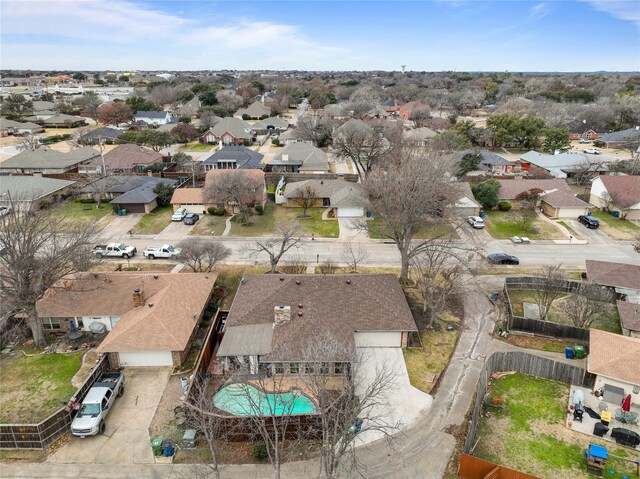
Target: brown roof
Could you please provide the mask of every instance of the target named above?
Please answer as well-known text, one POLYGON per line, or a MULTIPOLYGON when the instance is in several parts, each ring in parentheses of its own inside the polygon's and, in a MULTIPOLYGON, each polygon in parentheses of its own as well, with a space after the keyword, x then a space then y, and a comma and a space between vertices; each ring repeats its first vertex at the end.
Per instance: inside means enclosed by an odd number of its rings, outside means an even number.
MULTIPOLYGON (((104 154, 104 159, 108 170, 131 170, 138 166, 149 166, 153 164, 162 162, 162 155, 158 152, 133 144, 123 144, 117 146, 110 151, 104 154)), ((101 166, 102 162, 101 158, 97 157, 89 164, 93 166, 101 166)))
POLYGON ((620 318, 621 323, 623 328, 633 331, 640 331, 640 304, 633 303, 626 301, 617 301, 618 311, 620 318))
POLYGON ((179 188, 174 191, 171 200, 171 204, 203 204, 204 200, 203 195, 203 188, 179 188))
POLYGON ((591 373, 605 376, 627 382, 636 385, 640 385, 640 362, 637 361, 640 356, 640 339, 594 329, 590 329, 590 352, 588 358, 588 371, 591 373))
POLYGON ((200 274, 196 273, 175 274, 167 273, 84 273, 60 281, 46 292, 36 305, 39 317, 108 316, 121 317, 97 350, 101 352, 134 351, 155 351, 162 350, 181 351, 186 347, 197 322, 206 306, 217 276, 215 273, 200 274), (133 302, 133 291, 138 287, 143 291, 145 306, 135 308, 133 302))
POLYGON ((640 176, 609 176, 605 175, 599 177, 610 195, 614 195, 616 205, 622 207, 628 207, 640 203, 640 176))
POLYGON ((563 179, 558 179, 522 180, 524 179, 514 180, 497 180, 501 186, 497 196, 501 199, 511 200, 516 198, 521 193, 534 189, 540 189, 544 191, 548 191, 556 189, 571 192, 569 185, 563 179))
MULTIPOLYGON (((247 180, 245 181, 257 182, 264 186, 265 178, 264 180, 265 175, 263 171, 259 169, 213 169, 208 171, 205 178, 205 189, 216 182, 222 177, 226 175, 238 175, 247 180)), ((257 204, 263 202, 266 196, 266 191, 264 187, 255 189, 255 196, 254 200, 257 204)))
POLYGON ((268 361, 277 360, 300 360, 303 348, 321 334, 328 332, 344 345, 345 357, 341 360, 350 360, 355 350, 354 333, 360 331, 417 331, 416 325, 399 282, 394 274, 350 275, 334 274, 334 275, 248 275, 243 277, 226 322, 227 328, 239 326, 274 323, 274 307, 284 304, 291 307, 291 322, 274 327, 271 353, 263 358, 268 361))
POLYGON ((629 289, 640 290, 640 265, 635 265, 594 260, 585 260, 588 281, 589 280, 602 285, 629 289))
POLYGON ((559 190, 546 194, 540 197, 540 200, 554 207, 563 207, 586 208, 591 208, 592 205, 578 198, 571 193, 564 190, 559 190))

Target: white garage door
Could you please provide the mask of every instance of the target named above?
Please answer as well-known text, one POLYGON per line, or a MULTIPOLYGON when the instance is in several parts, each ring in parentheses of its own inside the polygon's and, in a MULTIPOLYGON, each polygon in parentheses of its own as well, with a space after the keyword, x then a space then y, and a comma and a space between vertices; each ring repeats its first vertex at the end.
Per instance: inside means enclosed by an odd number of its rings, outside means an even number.
POLYGON ((147 351, 143 352, 120 352, 119 354, 120 366, 125 367, 142 367, 171 366, 173 365, 171 353, 170 351, 147 351))
POLYGON ((205 209, 203 205, 182 205, 182 207, 186 209, 188 213, 195 213, 202 216, 202 212, 207 210, 205 209))
POLYGON ((338 208, 337 211, 337 216, 342 218, 347 217, 360 217, 364 216, 364 212, 363 208, 357 207, 353 207, 349 208, 345 207, 343 208, 338 208))

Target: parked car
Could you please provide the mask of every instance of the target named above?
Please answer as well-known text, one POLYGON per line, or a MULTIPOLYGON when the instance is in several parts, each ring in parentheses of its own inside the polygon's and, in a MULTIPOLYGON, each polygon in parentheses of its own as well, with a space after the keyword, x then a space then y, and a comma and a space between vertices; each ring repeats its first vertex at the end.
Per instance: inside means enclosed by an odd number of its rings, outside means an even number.
POLYGON ((132 246, 128 246, 122 243, 111 243, 104 245, 96 245, 93 250, 93 252, 98 258, 109 257, 121 257, 127 259, 134 256, 137 252, 137 248, 132 246))
POLYGON ((199 215, 194 213, 187 213, 183 219, 183 223, 186 225, 195 225, 198 220, 199 220, 199 215))
POLYGON ((467 219, 468 223, 474 227, 472 228, 480 229, 484 228, 485 224, 484 225, 484 221, 481 217, 477 216, 469 216, 467 219))
POLYGON ((172 245, 166 244, 160 247, 154 247, 150 246, 145 248, 142 255, 152 260, 156 258, 168 258, 170 259, 175 257, 181 253, 182 249, 178 248, 174 248, 172 245))
POLYGON ((124 375, 119 371, 114 373, 102 373, 87 393, 71 425, 71 431, 73 435, 83 438, 104 433, 105 427, 105 419, 111 410, 116 398, 122 396, 124 392, 124 375))
POLYGON ((584 150, 583 149, 584 153, 598 155, 600 154, 600 151, 598 149, 594 148, 588 148, 584 150))
POLYGON ((487 255, 487 259, 490 263, 495 264, 515 265, 519 265, 519 260, 517 257, 504 253, 494 253, 487 255))
POLYGON ((186 209, 184 208, 179 208, 173 213, 172 217, 172 221, 182 221, 186 215, 187 213, 186 209))
POLYGON ((6 215, 11 211, 11 207, 9 206, 0 206, 0 217, 6 215))
POLYGON ((578 221, 584 225, 588 228, 592 229, 596 229, 599 228, 600 224, 599 225, 599 220, 591 216, 586 215, 582 215, 578 217, 578 221))
POLYGON ((587 139, 580 139, 579 142, 581 144, 590 144, 591 142, 591 140, 587 139))

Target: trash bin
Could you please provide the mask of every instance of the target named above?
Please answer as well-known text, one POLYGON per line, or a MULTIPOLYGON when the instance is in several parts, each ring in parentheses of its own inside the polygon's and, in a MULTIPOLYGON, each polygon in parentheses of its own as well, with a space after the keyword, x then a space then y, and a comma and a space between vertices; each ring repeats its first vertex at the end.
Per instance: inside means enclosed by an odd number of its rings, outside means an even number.
POLYGON ((126 216, 127 215, 127 211, 126 209, 122 209, 122 216, 126 216))
POLYGON ((165 457, 170 457, 174 455, 174 447, 172 439, 168 438, 164 440, 163 440, 161 444, 162 452, 161 456, 162 455, 165 457))
POLYGON ((481 217, 479 218, 483 218, 485 217, 485 213, 484 211, 480 211, 479 216, 481 217))
POLYGON ((120 209, 117 210, 117 215, 120 216, 122 216, 122 210, 120 209))
POLYGON ((574 349, 574 354, 576 359, 584 359, 585 355, 584 347, 581 345, 576 345, 574 349))
POLYGON ((495 302, 496 301, 498 300, 499 294, 498 292, 495 292, 491 293, 491 300, 495 302))
POLYGON ((565 348, 565 357, 568 359, 574 359, 574 348, 569 346, 568 346, 566 347, 565 348))
POLYGON ((155 456, 162 456, 163 453, 162 448, 163 438, 159 437, 155 437, 157 438, 154 438, 151 444, 152 449, 154 457, 155 456))
POLYGON ((619 211, 614 211, 611 213, 614 218, 619 218, 620 214, 619 211))

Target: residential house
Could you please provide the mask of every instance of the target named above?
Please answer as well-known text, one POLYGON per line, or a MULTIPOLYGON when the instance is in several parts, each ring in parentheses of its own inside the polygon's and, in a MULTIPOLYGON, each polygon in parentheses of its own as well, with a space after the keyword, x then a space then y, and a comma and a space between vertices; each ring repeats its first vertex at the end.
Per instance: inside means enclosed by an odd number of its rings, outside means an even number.
POLYGON ((434 131, 426 127, 422 127, 403 132, 403 136, 408 145, 414 147, 423 147, 428 146, 431 140, 437 137, 438 134, 434 131))
POLYGON ((158 152, 148 148, 133 144, 122 144, 117 146, 113 149, 105 153, 102 157, 98 156, 78 169, 80 173, 105 173, 104 169, 108 173, 120 173, 143 172, 149 167, 157 163, 162 164, 163 160, 162 155, 158 152))
POLYGON ((607 208, 613 212, 617 212, 619 216, 624 217, 630 220, 640 220, 640 176, 600 176, 592 182, 590 194, 590 203, 600 208, 607 208))
POLYGON ((555 190, 540 195, 540 207, 543 213, 549 217, 554 219, 563 218, 569 218, 574 219, 582 215, 587 215, 594 206, 576 197, 573 193, 562 190, 555 190))
POLYGON ((211 297, 216 277, 215 273, 200 274, 196 273, 173 274, 167 273, 81 273, 61 280, 46 292, 36 304, 36 310, 45 330, 52 332, 68 332, 72 326, 81 331, 107 330, 108 334, 98 348, 98 352, 109 354, 112 366, 135 367, 181 366, 185 360, 211 297))
POLYGON ((250 105, 246 108, 242 108, 235 112, 234 115, 235 118, 246 119, 262 119, 271 116, 271 109, 259 101, 255 101, 250 105))
POLYGON ((609 169, 605 161, 599 162, 593 161, 596 159, 577 152, 567 152, 555 155, 548 155, 534 151, 529 151, 521 156, 519 161, 521 168, 525 171, 531 171, 533 166, 541 169, 556 178, 569 178, 573 177, 576 171, 581 171, 588 165, 594 176, 607 172, 609 169))
POLYGON ((569 139, 572 140, 594 140, 600 138, 601 135, 606 133, 605 129, 598 127, 591 126, 585 121, 575 121, 568 124, 567 128, 569 131, 569 139))
POLYGON ((362 115, 362 119, 366 122, 375 119, 383 119, 381 120, 387 119, 392 115, 386 111, 382 106, 377 106, 362 115))
POLYGON ((201 106, 201 103, 197 96, 193 96, 195 97, 178 107, 176 111, 180 117, 188 117, 193 119, 196 118, 201 106))
POLYGON ((406 120, 410 120, 414 110, 428 107, 425 104, 419 101, 412 101, 407 103, 406 103, 401 106, 398 111, 398 116, 406 120))
POLYGON ((154 126, 164 125, 170 123, 177 123, 177 118, 175 121, 172 117, 169 112, 165 111, 138 111, 134 116, 134 122, 139 123, 137 122, 143 123, 142 122, 146 125, 156 125, 154 126))
POLYGON ((57 174, 77 172, 80 166, 98 157, 100 153, 92 147, 88 146, 67 152, 53 150, 43 147, 33 150, 24 151, 0 163, 0 173, 5 174, 10 173, 33 174, 39 173, 44 174, 57 174))
POLYGON ((517 196, 533 189, 542 191, 548 193, 558 190, 573 193, 570 187, 563 179, 543 179, 539 180, 513 179, 496 179, 500 184, 500 189, 498 192, 498 197, 499 201, 508 201, 513 203, 517 196))
POLYGON ((308 143, 297 142, 288 144, 280 151, 275 155, 267 167, 270 171, 286 173, 286 172, 317 173, 327 173, 329 169, 327 155, 323 151, 308 143))
POLYGON ((636 148, 640 142, 640 126, 635 126, 635 127, 624 130, 603 134, 598 140, 605 143, 606 148, 626 148, 630 145, 635 145, 636 148))
POLYGON ((615 404, 621 404, 625 397, 630 394, 632 403, 640 406, 640 363, 638 359, 640 355, 640 338, 626 336, 591 328, 590 332, 589 351, 587 358, 587 371, 596 376, 594 389, 603 388, 605 401, 615 404))
POLYGON ((328 104, 323 107, 324 114, 330 118, 336 120, 347 120, 350 116, 350 112, 340 105, 336 104, 328 104))
POLYGON ((629 264, 595 260, 585 260, 587 280, 594 283, 613 288, 620 299, 634 303, 640 304, 640 265, 629 264))
POLYGON ((397 115, 399 110, 403 103, 399 100, 395 99, 387 99, 383 101, 381 105, 384 110, 392 115, 397 115))
POLYGON ((304 138, 303 129, 293 128, 279 134, 279 140, 281 144, 288 145, 294 143, 303 143, 314 144, 310 139, 304 138))
POLYGON ((46 128, 74 128, 87 125, 85 118, 79 116, 75 116, 64 114, 56 114, 45 119, 41 121, 42 125, 46 128))
POLYGON ((124 132, 120 129, 109 127, 101 127, 92 130, 86 133, 82 134, 81 141, 85 144, 97 144, 101 142, 107 144, 111 144, 115 143, 116 138, 124 132))
POLYGON ((467 216, 479 216, 482 206, 476 201, 470 186, 468 182, 458 182, 457 184, 461 191, 460 197, 455 204, 455 212, 459 215, 464 217, 467 216))
POLYGON ((266 193, 266 187, 263 170, 258 169, 212 169, 207 172, 205 179, 205 184, 204 188, 179 188, 174 191, 171 201, 174 211, 180 208, 184 208, 191 212, 204 215, 209 207, 225 208, 227 214, 231 215, 237 212, 236 205, 228 202, 223 198, 206 198, 205 191, 212 187, 216 182, 223 181, 227 175, 237 175, 241 177, 243 181, 250 182, 254 187, 253 192, 254 194, 247 198, 247 205, 254 206, 260 205, 264 207, 267 198, 266 193))
POLYGON ((0 136, 5 137, 3 136, 15 135, 17 136, 22 135, 32 135, 38 133, 44 132, 45 128, 38 124, 30 122, 20 122, 4 118, 0 118, 0 136))
POLYGON ((0 206, 8 206, 25 211, 33 208, 37 208, 47 203, 54 203, 62 196, 68 193, 75 182, 61 179, 46 178, 39 176, 19 176, 9 175, 0 177, 0 206))
POLYGON ((106 176, 101 176, 83 186, 79 191, 82 197, 89 198, 94 198, 99 193, 103 199, 113 199, 123 194, 131 191, 144 185, 150 184, 154 187, 159 183, 164 183, 172 186, 177 184, 178 180, 154 177, 155 176, 110 175, 106 176))
MULTIPOLYGON (((483 174, 490 176, 505 176, 514 175, 519 169, 516 164, 486 149, 468 149, 457 153, 456 158, 460 160, 467 154, 479 154, 481 157, 478 165, 477 172, 483 174)), ((469 172, 468 176, 474 176, 474 172, 469 172)))
POLYGON ((244 121, 237 118, 229 117, 219 119, 215 126, 205 131, 201 137, 202 143, 207 144, 220 143, 224 145, 229 145, 233 144, 240 145, 253 142, 254 136, 251 131, 251 126, 244 121))
POLYGON ((129 213, 149 213, 158 207, 157 199, 158 195, 154 190, 159 183, 163 183, 173 187, 177 186, 178 180, 156 178, 150 177, 138 177, 142 180, 128 180, 122 184, 115 184, 107 190, 115 197, 109 203, 119 210, 125 210, 129 213), (146 178, 153 178, 150 180, 144 178, 146 178))
POLYGON ((640 338, 640 304, 627 301, 623 301, 617 300, 617 307, 623 335, 638 338, 640 338))
MULTIPOLYGON (((307 180, 298 182, 286 183, 285 192, 281 193, 284 207, 300 207, 299 195, 304 194, 300 192, 312 191, 314 199, 312 203, 312 207, 323 207, 332 209, 330 216, 340 218, 345 217, 360 218, 365 215, 365 210, 364 205, 366 201, 362 188, 359 184, 342 180, 307 180)), ((278 196, 276 196, 276 203, 280 202, 278 196)))
POLYGON ((287 120, 279 117, 270 117, 258 121, 254 123, 250 126, 252 132, 256 135, 275 134, 279 134, 284 131, 288 129, 289 125, 287 120))
POLYGON ((264 155, 241 145, 228 145, 223 147, 202 162, 206 171, 214 169, 264 169, 263 161, 264 155))
POLYGON ((390 274, 368 275, 282 275, 245 275, 242 279, 224 327, 222 340, 217 352, 216 359, 222 371, 232 371, 244 365, 253 374, 263 371, 271 374, 293 376, 311 373, 315 367, 323 368, 327 375, 338 376, 349 374, 350 364, 356 359, 356 348, 387 348, 390 354, 395 350, 402 356, 401 349, 407 346, 408 333, 418 331, 396 276, 390 274), (329 364, 316 364, 305 361, 304 351, 323 335, 330 335, 341 347, 341 353, 329 364))
POLYGON ((54 111, 55 105, 55 103, 50 101, 37 100, 33 100, 35 101, 32 101, 32 108, 35 114, 36 113, 46 111, 54 111))

